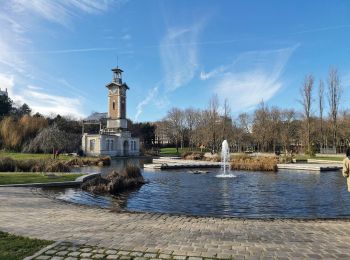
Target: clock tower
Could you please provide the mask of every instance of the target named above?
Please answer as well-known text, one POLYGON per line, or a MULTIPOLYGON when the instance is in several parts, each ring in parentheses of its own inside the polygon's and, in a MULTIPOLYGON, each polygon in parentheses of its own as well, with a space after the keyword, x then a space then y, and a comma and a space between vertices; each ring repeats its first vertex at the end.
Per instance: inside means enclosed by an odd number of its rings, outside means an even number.
POLYGON ((108 109, 107 128, 113 130, 127 130, 126 107, 126 92, 129 88, 126 83, 122 83, 122 72, 124 71, 117 67, 117 68, 112 69, 113 74, 113 78, 112 82, 107 85, 108 91, 108 109))

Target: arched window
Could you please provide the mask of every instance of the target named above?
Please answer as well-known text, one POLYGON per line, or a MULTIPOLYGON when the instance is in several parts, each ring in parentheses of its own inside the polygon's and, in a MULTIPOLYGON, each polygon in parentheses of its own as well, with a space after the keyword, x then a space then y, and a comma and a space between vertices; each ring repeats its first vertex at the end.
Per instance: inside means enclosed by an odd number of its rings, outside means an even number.
POLYGON ((114 100, 112 104, 113 110, 115 110, 115 102, 114 100))
POLYGON ((95 149, 95 139, 91 139, 90 142, 90 151, 94 151, 95 149))

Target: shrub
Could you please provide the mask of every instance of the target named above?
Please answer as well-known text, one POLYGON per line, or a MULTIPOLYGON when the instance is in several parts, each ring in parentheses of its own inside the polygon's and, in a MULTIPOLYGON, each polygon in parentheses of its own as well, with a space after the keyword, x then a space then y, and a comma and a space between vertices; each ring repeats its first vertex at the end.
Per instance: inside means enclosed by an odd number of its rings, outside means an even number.
POLYGON ((315 157, 316 153, 316 148, 312 143, 309 148, 306 150, 305 154, 310 156, 311 157, 315 157))
POLYGON ((293 156, 291 155, 281 155, 279 158, 279 162, 282 163, 292 163, 293 161, 293 156))
POLYGON ((15 160, 11 158, 5 157, 1 158, 0 159, 0 171, 3 172, 58 172, 69 172, 70 170, 69 166, 64 163, 60 161, 52 160, 15 160))
POLYGON ((13 158, 6 157, 2 157, 1 159, 0 157, 0 171, 3 172, 14 172, 16 168, 16 164, 15 160, 11 159, 13 158))
POLYGON ((70 170, 69 166, 64 163, 60 161, 51 160, 46 162, 48 163, 45 166, 45 172, 69 172, 70 170))
POLYGON ((15 171, 18 172, 34 172, 35 166, 38 162, 37 160, 17 160, 16 163, 16 167, 15 171))

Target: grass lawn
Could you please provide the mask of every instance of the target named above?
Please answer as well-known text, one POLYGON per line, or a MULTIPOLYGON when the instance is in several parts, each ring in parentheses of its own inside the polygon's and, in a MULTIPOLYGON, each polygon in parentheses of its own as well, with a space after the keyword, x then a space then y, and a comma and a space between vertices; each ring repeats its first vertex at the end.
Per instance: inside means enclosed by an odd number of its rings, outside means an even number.
MULTIPOLYGON (((190 151, 190 150, 189 148, 185 148, 181 149, 181 148, 178 149, 179 153, 176 152, 176 148, 175 147, 172 147, 168 148, 161 148, 160 151, 160 155, 179 155, 183 153, 184 152, 190 151)), ((191 150, 192 151, 201 151, 199 150, 193 149, 195 150, 191 150)))
POLYGON ((46 175, 48 174, 38 173, 14 173, 10 172, 12 173, 0 173, 0 185, 16 184, 37 183, 59 182, 69 181, 73 181, 77 178, 83 175, 84 174, 76 174, 58 173, 52 174, 46 175))
POLYGON ((296 159, 309 159, 324 160, 340 162, 343 161, 344 157, 340 157, 324 156, 318 156, 312 157, 304 155, 298 155, 297 157, 296 155, 296 159))
POLYGON ((53 243, 52 241, 48 241, 35 239, 31 239, 13 235, 0 231, 0 260, 19 260, 32 255, 43 248, 53 243))
MULTIPOLYGON (((54 155, 50 154, 40 154, 28 153, 10 152, 4 151, 0 151, 0 156, 3 157, 9 157, 16 160, 21 160, 38 159, 36 160, 43 159, 52 159, 54 155)), ((60 155, 59 158, 61 160, 69 160, 75 157, 64 155, 60 155)))

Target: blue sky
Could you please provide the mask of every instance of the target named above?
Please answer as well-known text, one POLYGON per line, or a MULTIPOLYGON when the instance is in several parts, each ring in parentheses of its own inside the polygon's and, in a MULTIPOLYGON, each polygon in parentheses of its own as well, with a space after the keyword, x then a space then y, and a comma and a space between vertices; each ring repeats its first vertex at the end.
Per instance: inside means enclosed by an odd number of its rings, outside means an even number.
POLYGON ((188 108, 206 108, 211 96, 216 93, 221 101, 227 98, 234 116, 241 112, 251 111, 263 100, 270 106, 299 108, 299 90, 306 74, 311 73, 315 76, 317 87, 319 79, 327 80, 327 73, 331 65, 338 69, 344 91, 342 109, 349 107, 346 101, 350 98, 350 1, 266 1, 144 0, 97 1, 81 0, 42 1, 38 0, 0 0, 0 88, 8 88, 11 97, 17 102, 25 102, 40 113, 70 115, 79 118, 89 115, 92 111, 105 112, 107 108, 107 90, 104 86, 112 80, 111 68, 116 66, 118 56, 119 65, 124 71, 123 79, 129 86, 127 109, 128 117, 137 121, 154 121, 162 118, 171 107, 188 108))

